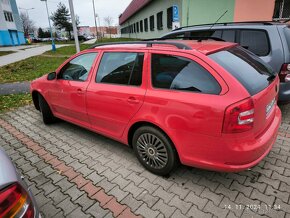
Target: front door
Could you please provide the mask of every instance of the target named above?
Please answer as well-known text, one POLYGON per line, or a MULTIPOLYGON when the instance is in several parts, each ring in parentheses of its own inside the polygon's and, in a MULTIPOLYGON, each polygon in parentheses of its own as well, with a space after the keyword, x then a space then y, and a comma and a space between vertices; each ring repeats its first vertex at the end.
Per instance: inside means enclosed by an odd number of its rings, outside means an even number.
POLYGON ((109 136, 117 138, 121 136, 126 126, 130 120, 139 110, 143 103, 146 90, 146 81, 142 77, 144 57, 144 53, 140 52, 105 52, 102 57, 101 61, 99 65, 96 77, 93 78, 87 90, 87 111, 92 126, 94 130, 100 132, 109 136))
POLYGON ((96 59, 97 53, 87 53, 78 56, 70 61, 62 68, 58 74, 57 79, 54 85, 54 88, 51 89, 49 94, 50 96, 50 101, 54 111, 57 115, 73 122, 85 125, 89 123, 87 115, 85 97, 87 87, 89 83, 89 77, 91 69, 95 59, 96 59))

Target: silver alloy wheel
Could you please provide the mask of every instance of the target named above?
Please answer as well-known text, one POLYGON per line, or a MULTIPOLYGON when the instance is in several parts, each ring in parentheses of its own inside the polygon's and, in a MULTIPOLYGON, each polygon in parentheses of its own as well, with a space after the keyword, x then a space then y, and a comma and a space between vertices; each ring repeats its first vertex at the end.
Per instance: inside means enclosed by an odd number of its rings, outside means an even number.
POLYGON ((146 164, 153 168, 158 169, 164 168, 166 165, 168 161, 168 154, 165 146, 163 142, 155 135, 149 133, 145 133, 141 135, 140 135, 137 141, 137 150, 140 156, 146 164))

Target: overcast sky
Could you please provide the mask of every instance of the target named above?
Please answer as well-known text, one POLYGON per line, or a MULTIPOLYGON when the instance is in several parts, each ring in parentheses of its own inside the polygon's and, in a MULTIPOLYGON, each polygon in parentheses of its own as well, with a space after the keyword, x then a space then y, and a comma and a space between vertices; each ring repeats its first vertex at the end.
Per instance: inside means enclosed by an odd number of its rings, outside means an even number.
MULTIPOLYGON (((107 16, 111 16, 114 20, 114 24, 117 25, 118 23, 118 16, 124 11, 131 1, 132 0, 95 0, 96 12, 100 18, 101 25, 103 25, 103 18, 107 16)), ((45 4, 46 3, 39 0, 16 0, 19 12, 27 12, 19 8, 34 8, 34 9, 28 11, 30 17, 35 23, 36 27, 41 27, 45 28, 48 27, 48 22, 45 4)), ((79 15, 80 19, 80 26, 94 26, 94 20, 92 0, 73 0, 74 6, 75 14, 79 15)), ((61 2, 65 4, 69 8, 68 0, 48 0, 48 6, 50 13, 54 12, 57 8, 58 3, 61 2)))

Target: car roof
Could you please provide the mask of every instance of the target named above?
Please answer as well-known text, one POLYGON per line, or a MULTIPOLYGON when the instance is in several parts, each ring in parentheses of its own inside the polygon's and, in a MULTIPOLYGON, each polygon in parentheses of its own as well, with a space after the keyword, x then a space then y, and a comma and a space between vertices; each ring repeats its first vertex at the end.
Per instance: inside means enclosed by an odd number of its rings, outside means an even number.
POLYGON ((253 29, 260 29, 269 30, 275 28, 279 28, 290 27, 289 23, 271 22, 260 22, 254 21, 252 22, 238 22, 226 23, 208 24, 204 24, 187 26, 181 27, 174 30, 165 34, 160 38, 165 37, 172 35, 179 34, 181 34, 190 31, 201 31, 223 29, 248 29, 246 28, 253 29))
POLYGON ((203 41, 195 40, 159 40, 161 41, 155 40, 157 41, 148 41, 124 42, 108 44, 104 44, 96 45, 93 49, 100 50, 98 49, 104 50, 115 49, 120 50, 124 49, 125 52, 127 48, 128 49, 138 49, 159 50, 182 51, 186 51, 190 53, 190 52, 195 51, 202 53, 206 55, 217 52, 217 51, 224 50, 228 48, 236 46, 237 44, 235 43, 219 41, 209 40, 201 40, 203 41), (184 45, 184 48, 178 48, 178 45, 184 45))
POLYGON ((278 22, 272 21, 249 21, 247 22, 229 22, 225 23, 207 24, 202 24, 186 26, 178 28, 172 31, 173 32, 181 30, 190 29, 200 27, 212 27, 210 28, 217 27, 234 27, 238 26, 241 27, 249 26, 253 27, 262 26, 266 27, 273 26, 286 26, 290 24, 278 22))

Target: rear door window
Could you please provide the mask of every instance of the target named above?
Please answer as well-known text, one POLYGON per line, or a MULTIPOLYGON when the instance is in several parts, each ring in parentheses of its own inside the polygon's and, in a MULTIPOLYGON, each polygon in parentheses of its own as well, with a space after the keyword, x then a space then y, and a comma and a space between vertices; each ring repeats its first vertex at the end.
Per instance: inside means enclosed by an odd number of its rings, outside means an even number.
POLYGON ((258 30, 241 30, 240 33, 240 45, 249 50, 255 54, 259 56, 266 56, 269 54, 270 50, 270 45, 266 31, 258 30))
POLYGON ((194 61, 189 59, 177 56, 168 55, 160 54, 152 54, 152 64, 151 68, 152 72, 152 83, 153 87, 158 88, 168 89, 179 90, 211 94, 219 94, 221 90, 220 86, 213 76, 205 69, 200 65, 194 61))
POLYGON ((215 61, 236 78, 248 91, 251 95, 255 95, 267 87, 273 79, 270 78, 276 75, 275 74, 271 67, 260 59, 260 58, 243 48, 239 47, 236 47, 225 50, 209 55, 209 57, 215 61))

